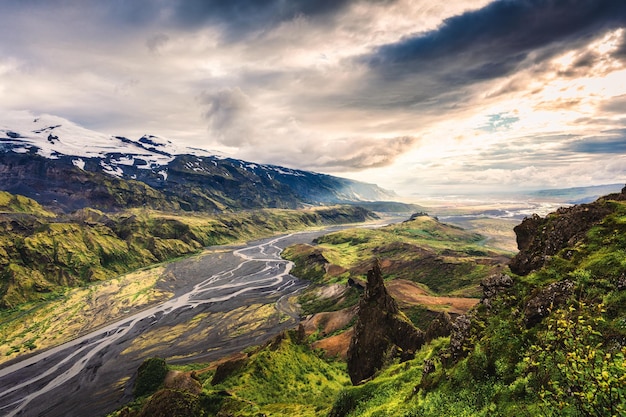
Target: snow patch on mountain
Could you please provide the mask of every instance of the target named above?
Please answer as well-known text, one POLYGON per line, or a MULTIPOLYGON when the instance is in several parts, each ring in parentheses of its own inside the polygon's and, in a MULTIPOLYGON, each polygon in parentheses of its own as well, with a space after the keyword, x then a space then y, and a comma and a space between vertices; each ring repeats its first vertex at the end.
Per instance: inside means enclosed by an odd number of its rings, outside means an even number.
POLYGON ((123 170, 117 166, 114 166, 110 165, 103 161, 101 161, 100 164, 104 171, 107 174, 121 178, 123 178, 124 174, 123 170))
POLYGON ((176 145, 173 141, 163 137, 152 135, 145 135, 137 141, 120 136, 113 136, 87 129, 61 117, 50 115, 35 116, 28 112, 12 112, 0 121, 0 148, 8 148, 17 153, 26 153, 33 152, 50 159, 57 159, 63 156, 79 157, 71 162, 83 170, 86 164, 81 158, 99 158, 107 161, 101 164, 106 173, 119 177, 124 177, 124 166, 134 166, 140 169, 157 169, 170 163, 176 156, 185 154, 201 156, 211 156, 215 154, 204 150, 176 145))
POLYGON ((81 169, 82 170, 84 170, 85 166, 85 162, 83 159, 79 158, 77 159, 73 159, 72 161, 73 165, 81 169))
MULTIPOLYGON (((0 119, 0 157, 5 159, 5 167, 11 167, 12 161, 27 162, 35 167, 59 167, 51 171, 61 176, 76 169, 115 177, 114 185, 133 178, 171 199, 174 208, 178 204, 185 209, 217 210, 221 207, 247 208, 271 206, 293 207, 301 203, 311 204, 390 199, 393 194, 374 185, 318 173, 239 160, 200 149, 177 145, 175 141, 157 135, 144 135, 137 140, 92 131, 60 117, 47 115, 35 116, 27 111, 3 115, 0 119)), ((20 171, 6 177, 0 188, 20 192, 46 188, 47 178, 33 178, 20 171)), ((58 188, 58 184, 43 197, 39 194, 32 195, 70 210, 85 202, 72 199, 72 186, 58 188)), ((96 198, 92 203, 105 204, 96 198)))
POLYGON ((292 170, 292 169, 278 167, 272 166, 271 169, 272 169, 278 173, 284 175, 303 176, 305 175, 303 173, 296 170, 292 170))

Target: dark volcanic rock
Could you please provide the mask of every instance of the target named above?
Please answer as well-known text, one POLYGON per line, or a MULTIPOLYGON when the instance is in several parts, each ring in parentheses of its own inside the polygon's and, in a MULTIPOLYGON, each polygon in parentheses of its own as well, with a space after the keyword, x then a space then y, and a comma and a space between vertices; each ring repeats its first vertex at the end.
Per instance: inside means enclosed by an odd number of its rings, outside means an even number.
POLYGON ((526 326, 530 328, 541 321, 545 317, 550 314, 551 310, 563 304, 572 293, 574 286, 574 282, 567 280, 550 284, 529 300, 526 304, 524 311, 526 326))
POLYGON ((467 351, 464 349, 466 342, 470 335, 471 331, 471 318, 467 315, 461 315, 456 319, 452 325, 452 331, 450 335, 450 340, 446 355, 443 359, 447 362, 454 363, 466 355, 467 351))
POLYGON ((513 279, 509 275, 505 274, 497 274, 489 277, 483 280, 480 284, 483 290, 483 295, 480 302, 489 308, 491 307, 492 299, 501 293, 509 288, 513 286, 513 279))
POLYGON ((423 332, 413 326, 411 322, 402 315, 395 300, 389 295, 384 284, 379 264, 376 260, 373 267, 367 274, 368 278, 367 286, 359 305, 358 318, 348 352, 348 372, 353 384, 357 384, 373 376, 375 372, 383 367, 387 360, 394 356, 398 355, 405 359, 412 357, 417 349, 421 347, 425 340, 423 332))
POLYGON ((549 258, 568 246, 572 246, 582 239, 589 230, 613 211, 611 205, 606 204, 607 200, 626 200, 626 186, 621 193, 609 195, 589 204, 583 204, 565 208, 561 208, 543 218, 537 215, 527 218, 519 225, 514 228, 517 238, 517 244, 520 252, 513 258, 509 264, 511 271, 519 275, 526 275, 535 270, 541 268, 549 258))
POLYGON ((430 323, 428 327, 425 332, 425 340, 430 341, 440 337, 445 337, 450 335, 453 329, 453 320, 448 312, 440 312, 430 323))

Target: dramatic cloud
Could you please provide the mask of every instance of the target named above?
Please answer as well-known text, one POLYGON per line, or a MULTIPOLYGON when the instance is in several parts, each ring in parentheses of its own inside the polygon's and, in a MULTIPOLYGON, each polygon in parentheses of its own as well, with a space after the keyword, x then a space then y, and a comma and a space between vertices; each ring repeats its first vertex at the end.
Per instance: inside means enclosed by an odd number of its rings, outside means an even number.
POLYGON ((0 45, 0 113, 21 110, 59 115, 91 129, 128 136, 156 133, 192 146, 215 149, 236 157, 348 176, 391 188, 405 195, 499 189, 586 185, 626 181, 626 2, 622 0, 453 0, 439 3, 428 0, 230 0, 144 0, 122 1, 69 0, 0 0, 3 35, 0 45))
POLYGON ((417 142, 417 139, 412 137, 399 137, 387 139, 357 139, 337 140, 327 143, 324 149, 313 147, 311 157, 312 159, 310 165, 312 168, 319 167, 331 168, 335 170, 360 170, 370 168, 385 167, 391 165, 399 155, 403 154, 417 142))
POLYGON ((574 152, 597 154, 615 154, 622 155, 626 154, 626 129, 614 133, 610 136, 597 138, 598 137, 587 138, 574 142, 571 149, 574 152))
POLYGON ((199 100, 207 107, 204 116, 209 123, 210 129, 214 136, 223 144, 230 146, 238 146, 255 143, 258 138, 255 137, 253 131, 253 110, 249 97, 244 94, 239 88, 232 89, 223 89, 213 93, 209 92, 205 92, 200 95, 199 100))
POLYGON ((272 27, 282 22, 291 20, 299 16, 318 17, 332 17, 334 13, 344 8, 351 1, 347 0, 293 0, 289 1, 277 0, 235 0, 231 1, 209 0, 182 0, 174 2, 174 18, 177 23, 184 26, 214 24, 226 27, 230 35, 246 33, 272 27))
MULTIPOLYGON (((545 62, 564 52, 589 42, 589 39, 626 25, 626 2, 619 0, 500 0, 492 3, 483 8, 445 19, 438 29, 407 37, 398 42, 379 47, 372 53, 357 59, 373 70, 372 80, 365 92, 369 96, 379 93, 384 97, 389 95, 384 92, 392 90, 388 105, 402 106, 423 104, 430 108, 433 100, 442 105, 454 105, 462 101, 467 92, 458 90, 489 80, 505 77, 545 62), (396 100, 400 90, 405 92, 400 100, 396 100)), ((596 57, 589 54, 574 63, 573 67, 589 67, 596 57)))
POLYGON ((468 12, 445 20, 439 29, 405 39, 397 43, 380 47, 367 61, 373 67, 388 75, 404 75, 419 72, 428 72, 432 67, 451 62, 477 61, 464 74, 470 79, 478 79, 499 77, 509 73, 532 52, 541 48, 565 41, 558 49, 569 48, 571 44, 592 35, 621 27, 626 23, 626 3, 620 0, 503 0, 494 2, 482 9, 468 12))

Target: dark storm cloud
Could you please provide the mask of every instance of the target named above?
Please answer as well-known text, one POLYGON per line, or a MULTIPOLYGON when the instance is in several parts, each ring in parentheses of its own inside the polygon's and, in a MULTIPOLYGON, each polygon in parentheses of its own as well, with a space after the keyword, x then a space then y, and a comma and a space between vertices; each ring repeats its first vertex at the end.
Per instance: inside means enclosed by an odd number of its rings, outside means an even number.
POLYGON ((94 0, 0 0, 0 4, 5 14, 22 13, 29 15, 41 13, 47 15, 50 20, 54 20, 65 14, 75 17, 81 16, 82 20, 75 20, 74 24, 78 26, 87 21, 105 19, 107 23, 116 26, 126 25, 131 26, 142 26, 150 22, 154 22, 169 6, 167 0, 135 0, 131 1, 121 0, 98 1, 94 0))
POLYGON ((224 22, 231 26, 237 26, 241 30, 260 27, 291 19, 300 15, 310 16, 327 15, 340 10, 348 4, 350 0, 303 0, 293 1, 271 0, 237 0, 233 1, 211 0, 183 0, 176 3, 174 17, 181 24, 193 26, 208 23, 224 22))
POLYGON ((221 28, 228 40, 239 40, 251 34, 265 31, 282 23, 299 17, 303 17, 316 20, 318 24, 328 24, 351 4, 356 3, 377 3, 382 4, 393 3, 397 0, 253 0, 233 0, 229 1, 217 0, 179 0, 173 3, 172 12, 172 22, 182 28, 215 25, 221 28))
POLYGON ((626 154, 626 129, 621 129, 610 133, 614 134, 610 137, 598 137, 586 138, 582 140, 574 142, 567 146, 571 151, 592 154, 616 154, 621 155, 626 154))
POLYGON ((559 41, 570 41, 594 35, 612 28, 626 26, 626 2, 622 0, 500 0, 492 3, 482 9, 446 19, 441 27, 434 31, 405 39, 397 43, 381 47, 368 61, 373 68, 380 68, 383 72, 385 66, 393 66, 395 70, 401 70, 400 66, 409 73, 426 69, 439 60, 454 60, 461 56, 477 54, 484 59, 472 71, 489 65, 497 69, 488 71, 492 77, 504 75, 511 71, 511 67, 503 64, 510 60, 519 61, 531 51, 559 41))
POLYGON ((392 3, 397 0, 252 0, 179 0, 171 3, 171 23, 183 30, 207 25, 219 27, 227 41, 238 41, 251 35, 266 31, 285 22, 301 17, 314 20, 321 25, 329 24, 351 4, 356 3, 392 3))
MULTIPOLYGON (((453 89, 471 85, 481 81, 507 76, 527 67, 546 61, 563 52, 583 43, 587 43, 609 30, 626 26, 626 0, 498 0, 483 8, 446 19, 438 29, 408 37, 396 43, 382 46, 369 55, 358 59, 370 68, 373 88, 386 88, 390 85, 399 85, 408 92, 418 90, 431 99, 453 89)), ((583 60, 577 64, 584 66, 589 63, 583 60)), ((419 96, 414 103, 421 103, 419 96)))
MULTIPOLYGON (((320 22, 329 19, 346 8, 349 4, 363 0, 231 0, 113 0, 107 1, 85 0, 24 0, 20 1, 0 0, 0 6, 6 14, 30 14, 34 9, 39 13, 51 16, 72 16, 78 23, 95 22, 103 28, 114 28, 132 31, 159 25, 161 29, 174 29, 184 31, 193 31, 202 26, 215 26, 221 28, 226 37, 236 40, 250 33, 270 29, 274 26, 297 17, 318 18, 320 22)), ((396 0, 376 0, 377 3, 388 3, 396 0)))

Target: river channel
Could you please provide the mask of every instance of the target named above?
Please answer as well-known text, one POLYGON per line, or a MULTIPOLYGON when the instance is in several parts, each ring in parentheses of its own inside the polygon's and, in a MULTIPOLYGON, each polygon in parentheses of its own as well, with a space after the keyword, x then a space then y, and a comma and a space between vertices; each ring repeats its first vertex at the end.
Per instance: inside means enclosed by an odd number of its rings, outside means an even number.
POLYGON ((305 287, 307 283, 289 275, 293 264, 280 258, 281 249, 295 243, 306 243, 329 230, 298 233, 260 240, 241 247, 233 247, 218 251, 211 251, 169 264, 167 273, 174 278, 170 284, 175 296, 167 301, 115 322, 69 342, 0 369, 0 416, 44 416, 48 417, 95 416, 105 415, 132 399, 132 378, 143 359, 153 356, 163 357, 173 362, 211 361, 265 341, 298 323, 298 317, 288 299, 305 287), (275 313, 258 318, 258 309, 270 305, 275 313))

